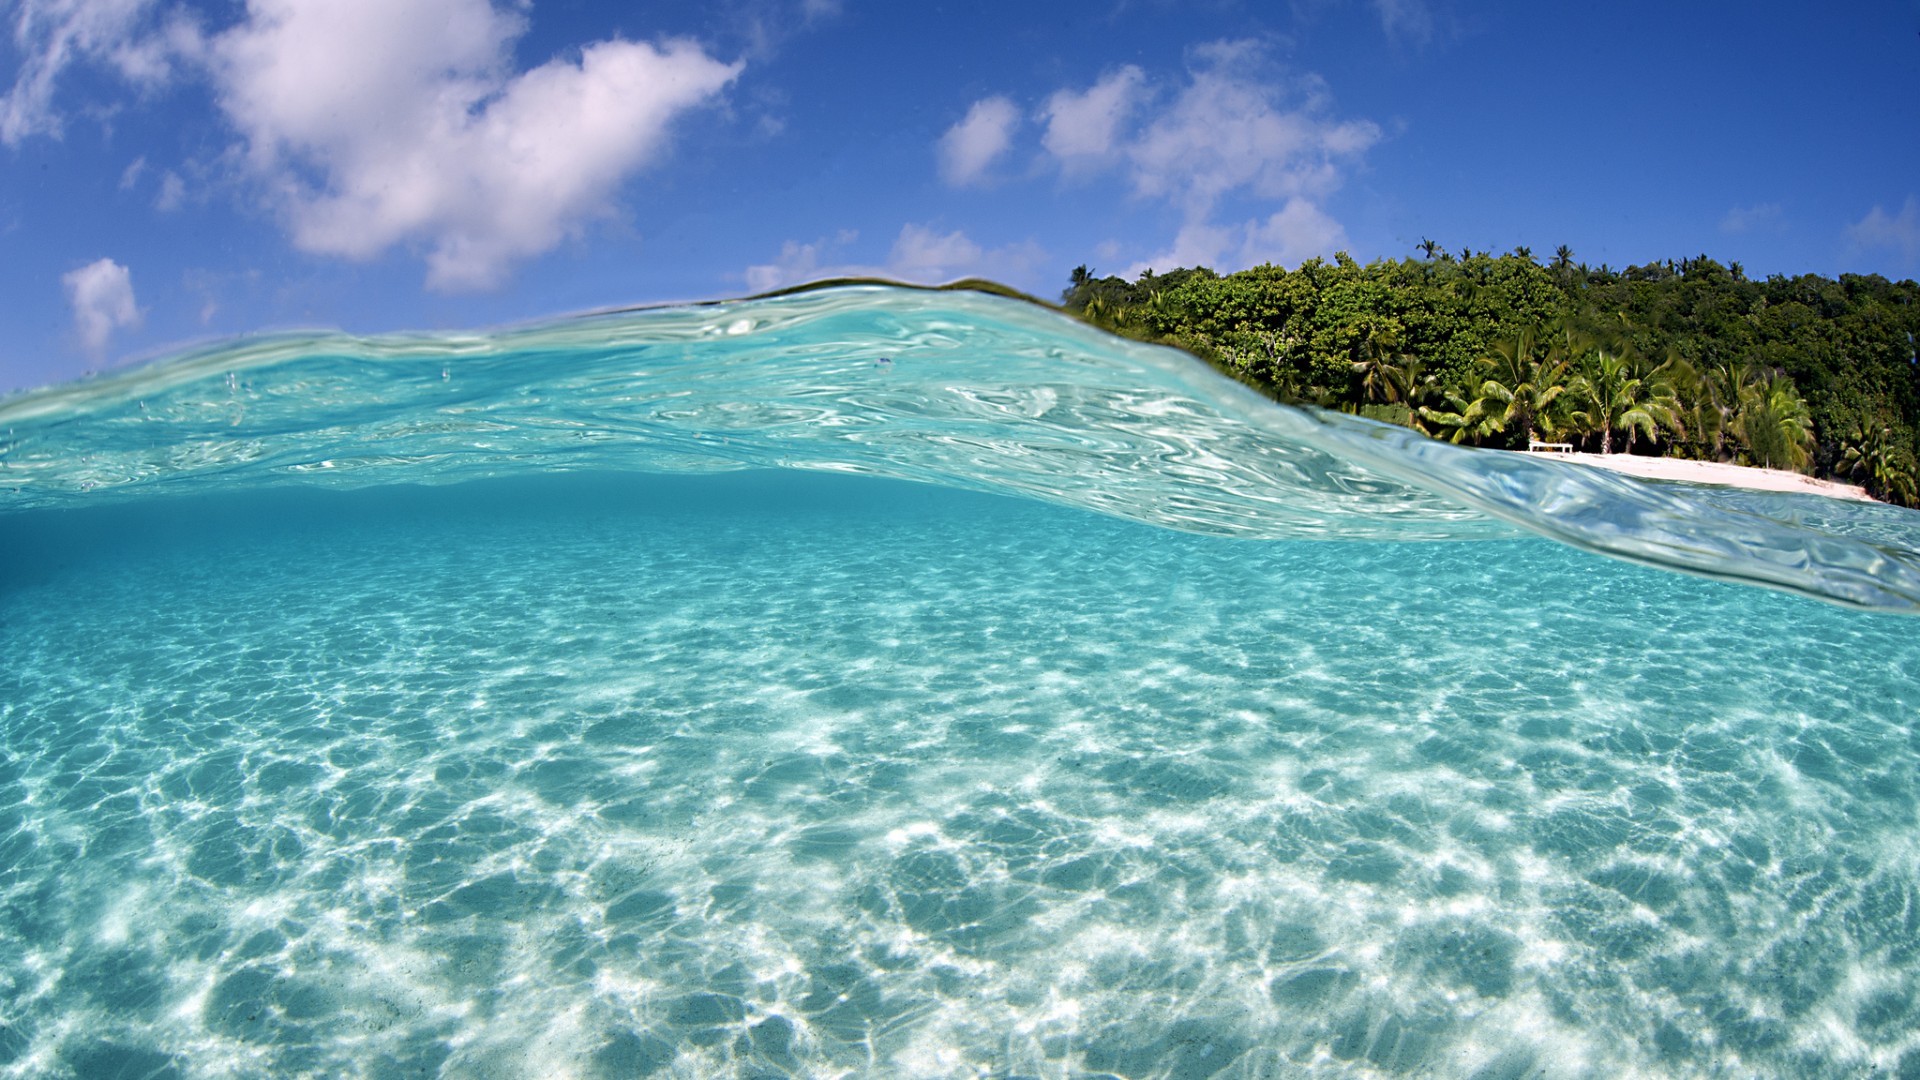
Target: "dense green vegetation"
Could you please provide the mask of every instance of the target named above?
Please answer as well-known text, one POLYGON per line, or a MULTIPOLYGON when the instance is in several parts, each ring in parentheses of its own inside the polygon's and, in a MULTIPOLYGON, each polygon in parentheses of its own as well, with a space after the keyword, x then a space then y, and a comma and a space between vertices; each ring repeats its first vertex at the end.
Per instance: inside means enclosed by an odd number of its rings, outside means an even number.
POLYGON ((1344 254, 1292 269, 1264 266, 1224 276, 1202 267, 1144 274, 1133 282, 1076 268, 1064 298, 1067 309, 1121 334, 1180 345, 1286 398, 1405 424, 1438 439, 1521 450, 1532 440, 1571 443, 1583 450, 1661 454, 1784 468, 1859 482, 1881 498, 1915 504, 1920 450, 1920 285, 1870 276, 1747 278, 1740 267, 1701 258, 1617 269, 1579 265, 1565 246, 1543 265, 1524 247, 1504 255, 1467 251, 1454 255, 1424 241, 1421 257, 1359 264, 1344 254))

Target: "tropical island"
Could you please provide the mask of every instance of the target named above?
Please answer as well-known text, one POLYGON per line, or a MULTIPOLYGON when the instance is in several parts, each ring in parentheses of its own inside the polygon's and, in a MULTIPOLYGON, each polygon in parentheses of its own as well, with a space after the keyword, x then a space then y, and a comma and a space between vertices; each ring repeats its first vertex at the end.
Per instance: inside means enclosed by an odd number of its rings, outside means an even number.
POLYGON ((1282 398, 1396 423, 1454 443, 1514 450, 1545 449, 1674 458, 1781 470, 1860 485, 1876 498, 1914 507, 1920 494, 1920 283, 1857 275, 1748 278, 1739 263, 1723 265, 1705 256, 1620 269, 1580 264, 1565 245, 1543 264, 1524 246, 1503 255, 1465 250, 1452 254, 1429 240, 1419 244, 1420 257, 1359 264, 1344 253, 1289 269, 1268 265, 1222 276, 1205 267, 1145 272, 1132 281, 1076 267, 1062 299, 1067 310, 1118 334, 1177 345, 1282 398))

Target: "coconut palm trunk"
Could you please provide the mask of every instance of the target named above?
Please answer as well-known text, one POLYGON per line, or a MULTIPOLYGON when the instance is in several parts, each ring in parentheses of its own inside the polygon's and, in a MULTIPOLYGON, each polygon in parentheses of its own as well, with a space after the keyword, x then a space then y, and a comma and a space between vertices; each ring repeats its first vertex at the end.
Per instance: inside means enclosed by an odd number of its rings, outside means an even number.
POLYGON ((1656 439, 1661 426, 1678 427, 1668 398, 1633 373, 1630 356, 1596 350, 1582 366, 1583 370, 1576 382, 1575 395, 1584 405, 1573 415, 1576 422, 1601 435, 1601 453, 1612 454, 1612 432, 1617 427, 1626 429, 1628 450, 1636 431, 1656 439))

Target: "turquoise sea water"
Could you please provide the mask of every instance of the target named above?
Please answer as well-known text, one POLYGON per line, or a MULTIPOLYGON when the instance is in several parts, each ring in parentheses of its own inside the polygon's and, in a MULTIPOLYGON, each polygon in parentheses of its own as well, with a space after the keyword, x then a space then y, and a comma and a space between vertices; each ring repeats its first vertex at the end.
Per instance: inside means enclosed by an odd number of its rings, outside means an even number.
POLYGON ((1851 1077, 1920 1075, 1920 624, 1913 620, 1920 515, 1887 507, 1643 484, 1566 465, 1415 442, 1390 429, 1272 406, 1178 354, 1113 341, 1034 307, 975 295, 852 288, 766 301, 621 314, 487 336, 359 340, 313 335, 238 343, 0 407, 0 1076, 230 1076, 1851 1077))

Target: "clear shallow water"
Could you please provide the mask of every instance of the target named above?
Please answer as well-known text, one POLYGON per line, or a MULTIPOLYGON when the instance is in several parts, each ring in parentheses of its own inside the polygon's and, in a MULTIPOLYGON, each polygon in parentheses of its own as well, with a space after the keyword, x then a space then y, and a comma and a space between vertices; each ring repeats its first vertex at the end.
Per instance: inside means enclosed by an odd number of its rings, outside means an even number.
POLYGON ((1464 539, 1536 533, 1620 558, 1806 593, 1841 603, 1909 611, 1920 608, 1920 515, 1877 505, 1807 509, 1828 499, 1735 497, 1713 489, 1655 485, 1536 456, 1464 450, 1397 428, 1333 414, 1278 407, 1178 352, 1117 339, 1041 307, 982 294, 870 286, 825 289, 770 299, 630 311, 497 333, 369 338, 307 333, 225 343, 127 373, 0 401, 0 511, 109 503, 170 493, 234 491, 295 482, 310 488, 459 481, 555 470, 701 472, 770 465, 889 476, 1032 497, 1188 531, 1255 538, 1464 539))
MULTIPOLYGON (((1920 1072, 1919 639, 1911 619, 1594 557, 1376 473, 1314 497, 1321 472, 1364 469, 1315 447, 1291 447, 1311 521, 1267 522, 1268 483, 1172 482, 1099 423, 1055 437, 1101 445, 1102 466, 1040 502, 869 477, 768 470, 621 475, 510 427, 473 461, 422 454, 340 472, 470 484, 262 489, 250 471, 290 468, 314 428, 285 421, 239 455, 195 436, 117 450, 72 408, 12 445, 15 466, 60 440, 94 440, 91 490, 51 453, 0 527, 0 1075, 177 1076, 1894 1076, 1920 1072), (1103 497, 1152 522, 1174 506, 1220 519, 1184 530, 1084 512, 1103 497), (104 461, 179 462, 118 487, 104 461)), ((1896 550, 1906 537, 1899 511, 1675 488, 1657 497, 1896 550)), ((942 466, 973 477, 1033 433, 977 425, 965 466, 937 456, 860 458, 869 472, 942 466)), ((1154 443, 1200 445, 1229 411, 1212 420, 1161 419, 1154 443)), ((914 421, 952 447, 952 419, 914 421)))

